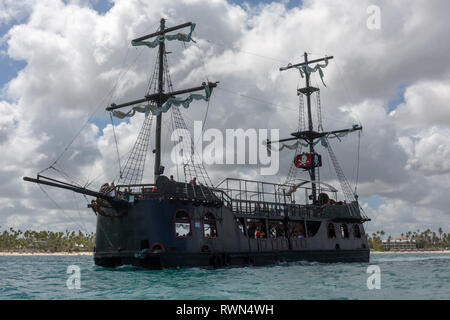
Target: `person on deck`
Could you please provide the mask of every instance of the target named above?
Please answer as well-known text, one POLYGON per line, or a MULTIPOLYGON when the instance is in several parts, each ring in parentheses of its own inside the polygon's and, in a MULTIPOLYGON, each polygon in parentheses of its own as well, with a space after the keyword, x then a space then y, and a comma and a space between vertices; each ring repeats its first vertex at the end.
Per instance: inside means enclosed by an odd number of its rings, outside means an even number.
POLYGON ((261 232, 262 232, 260 228, 261 227, 257 227, 257 229, 255 233, 255 238, 260 238, 261 236, 261 232))
POLYGON ((109 196, 114 197, 116 196, 116 192, 114 182, 112 182, 110 186, 110 189, 109 196))

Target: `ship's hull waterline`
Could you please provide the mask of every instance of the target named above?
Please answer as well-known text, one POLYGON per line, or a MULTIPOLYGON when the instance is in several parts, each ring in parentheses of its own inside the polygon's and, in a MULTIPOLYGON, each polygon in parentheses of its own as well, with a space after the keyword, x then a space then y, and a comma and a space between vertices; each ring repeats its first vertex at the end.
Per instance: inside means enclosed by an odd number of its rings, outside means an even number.
POLYGON ((225 206, 215 207, 200 205, 185 201, 161 199, 147 199, 136 202, 126 210, 120 211, 113 208, 103 208, 102 214, 97 214, 96 243, 94 257, 96 266, 115 267, 123 265, 130 265, 153 269, 185 267, 219 267, 253 265, 265 265, 280 262, 307 261, 330 262, 368 262, 370 253, 362 223, 354 221, 347 222, 324 218, 295 217, 288 215, 267 213, 265 220, 259 215, 247 215, 242 219, 225 206), (257 238, 249 234, 249 226, 255 222, 267 227, 275 224, 289 229, 293 225, 304 225, 304 236, 294 237, 286 232, 286 236, 257 238), (206 222, 205 217, 214 217, 215 226, 211 227, 211 219, 206 222), (177 228, 184 227, 185 234, 177 234, 177 228), (335 229, 335 236, 330 236, 330 227, 335 229), (344 224, 348 232, 340 234, 344 224), (178 220, 181 212, 185 220, 178 220), (209 232, 214 228, 214 234, 209 232), (361 232, 354 232, 355 228, 361 232))

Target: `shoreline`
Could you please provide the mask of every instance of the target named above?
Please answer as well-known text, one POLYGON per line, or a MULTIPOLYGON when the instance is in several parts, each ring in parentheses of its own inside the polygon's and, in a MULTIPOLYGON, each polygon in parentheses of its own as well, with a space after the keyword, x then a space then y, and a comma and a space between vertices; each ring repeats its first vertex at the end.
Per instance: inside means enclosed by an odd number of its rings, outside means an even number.
POLYGON ((446 250, 445 249, 441 250, 421 250, 395 251, 375 251, 371 250, 370 253, 371 254, 417 254, 436 253, 450 253, 450 250, 446 250))
MULTIPOLYGON (((9 252, 0 252, 0 256, 92 256, 94 252, 24 252, 13 251, 9 252)), ((403 251, 375 251, 371 250, 369 254, 415 254, 438 253, 446 253, 446 254, 450 253, 450 250, 431 250, 427 251, 423 250, 403 251)))
POLYGON ((0 256, 88 256, 92 256, 94 252, 15 252, 11 251, 13 252, 0 252, 0 256))

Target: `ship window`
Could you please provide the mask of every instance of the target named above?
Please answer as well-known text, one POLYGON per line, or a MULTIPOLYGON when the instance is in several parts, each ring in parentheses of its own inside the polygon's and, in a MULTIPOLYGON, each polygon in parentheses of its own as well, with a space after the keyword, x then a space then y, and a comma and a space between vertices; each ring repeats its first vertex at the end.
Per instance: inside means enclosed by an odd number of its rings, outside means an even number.
POLYGON ((329 223, 328 226, 328 237, 331 238, 336 238, 336 234, 334 225, 333 223, 329 223))
POLYGON ((312 237, 316 235, 320 227, 321 223, 320 221, 307 221, 306 225, 307 227, 308 237, 312 237))
POLYGON ((304 238, 305 236, 305 230, 304 221, 300 221, 302 222, 290 222, 289 225, 289 232, 290 238, 304 238))
POLYGON ((357 238, 361 238, 361 234, 360 229, 358 224, 355 224, 354 227, 354 237, 357 238))
POLYGON ((204 237, 209 238, 216 238, 217 236, 217 226, 215 216, 210 212, 208 212, 204 215, 203 224, 204 237))
POLYGON ((286 234, 285 229, 283 222, 279 221, 274 221, 269 223, 269 237, 272 238, 285 238, 286 234))
POLYGON ((349 233, 348 228, 346 224, 342 224, 340 230, 341 228, 341 234, 342 238, 349 238, 349 233))
POLYGON ((264 220, 254 219, 247 219, 247 234, 249 238, 267 238, 267 231, 265 226, 265 222, 264 220))
POLYGON ((191 224, 191 220, 189 215, 187 211, 181 210, 176 212, 175 217, 175 228, 176 236, 179 237, 187 237, 192 235, 191 224))

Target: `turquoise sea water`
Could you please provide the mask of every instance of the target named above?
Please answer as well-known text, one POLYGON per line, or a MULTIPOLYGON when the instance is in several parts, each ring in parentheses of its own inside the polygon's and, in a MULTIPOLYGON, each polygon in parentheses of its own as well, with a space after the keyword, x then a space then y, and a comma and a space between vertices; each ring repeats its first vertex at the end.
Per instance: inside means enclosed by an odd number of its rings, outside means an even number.
POLYGON ((173 270, 152 271, 126 266, 115 269, 111 269, 95 266, 91 256, 0 256, 0 299, 450 299, 450 254, 429 253, 425 254, 372 254, 370 263, 344 263, 328 264, 309 262, 288 263, 262 267, 247 267, 220 269, 215 270, 211 269, 193 268, 173 270), (366 273, 368 265, 378 265, 381 272, 381 289, 368 290, 366 282, 370 274, 366 273), (70 275, 66 272, 69 265, 77 265, 80 269, 80 289, 68 289, 66 282, 70 275))

